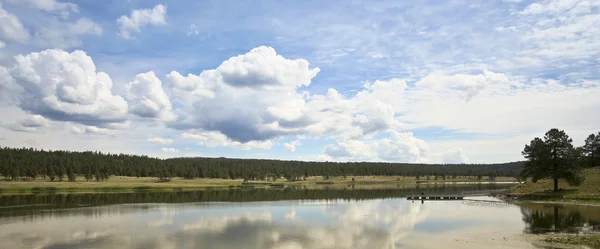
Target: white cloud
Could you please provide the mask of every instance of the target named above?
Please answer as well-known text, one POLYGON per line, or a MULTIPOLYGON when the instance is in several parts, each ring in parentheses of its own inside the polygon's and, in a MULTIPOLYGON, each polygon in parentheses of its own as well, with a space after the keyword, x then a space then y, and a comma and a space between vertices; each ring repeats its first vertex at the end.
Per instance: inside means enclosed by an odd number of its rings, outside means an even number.
POLYGON ((408 132, 400 133, 402 132, 388 131, 390 137, 377 140, 370 139, 362 140, 351 140, 339 141, 326 147, 325 154, 329 157, 324 157, 320 159, 338 159, 353 161, 380 161, 403 162, 422 162, 426 159, 428 148, 425 141, 415 138, 412 133, 408 132))
POLYGON ((2 4, 0 2, 0 42, 3 44, 8 41, 13 41, 21 43, 26 43, 29 39, 29 34, 27 30, 20 21, 18 17, 8 12, 2 8, 2 4))
POLYGON ((533 3, 527 6, 520 14, 527 15, 541 15, 539 14, 548 15, 557 14, 571 10, 576 7, 579 8, 581 7, 586 8, 592 8, 595 4, 587 1, 577 0, 564 1, 560 0, 545 0, 533 3))
POLYGON ((16 101, 16 97, 14 93, 20 91, 20 87, 16 84, 14 79, 10 74, 10 69, 6 68, 7 67, 0 66, 0 104, 11 104, 16 101))
POLYGON ((12 4, 18 4, 37 9, 42 10, 49 12, 57 13, 64 18, 68 18, 70 13, 73 12, 77 13, 80 10, 76 4, 67 2, 58 2, 55 0, 3 0, 12 4))
POLYGON ((600 106, 600 100, 596 97, 600 92, 600 82, 588 83, 574 83, 567 85, 551 80, 533 80, 525 84, 514 80, 505 81, 504 77, 497 77, 503 80, 491 80, 482 85, 479 76, 470 75, 457 87, 444 88, 419 86, 410 89, 405 93, 406 99, 396 104, 401 107, 395 110, 403 113, 397 120, 409 124, 410 128, 439 127, 451 131, 457 131, 463 133, 486 134, 519 134, 536 132, 554 127, 560 127, 567 129, 593 128, 600 118, 593 114, 600 106), (465 89, 470 93, 472 88, 464 88, 463 86, 476 86, 478 96, 465 103, 464 96, 465 89), (568 103, 556 100, 569 100, 568 103))
POLYGON ((575 0, 569 1, 552 0, 548 0, 537 3, 533 3, 529 5, 519 13, 530 22, 531 28, 523 37, 524 41, 534 46, 522 53, 526 54, 548 58, 555 60, 560 59, 587 59, 597 57, 600 53, 600 12, 600 2, 596 1, 575 0))
POLYGON ((151 137, 153 138, 148 138, 148 141, 154 143, 166 145, 169 145, 173 143, 173 140, 171 139, 156 137, 151 137))
POLYGON ((312 95, 308 97, 308 101, 302 111, 306 113, 307 119, 316 120, 307 127, 307 133, 313 135, 325 135, 347 139, 352 139, 371 135, 391 129, 396 129, 401 125, 394 118, 394 106, 390 104, 401 99, 406 87, 406 81, 395 79, 386 82, 382 81, 377 81, 373 83, 366 83, 363 90, 351 97, 347 98, 343 96, 334 89, 329 89, 326 95, 312 95))
POLYGON ((320 161, 327 162, 334 161, 334 159, 328 155, 324 154, 320 154, 315 157, 315 161, 320 161))
POLYGON ((50 126, 50 122, 46 119, 43 117, 39 115, 30 115, 30 116, 13 124, 8 125, 4 126, 9 129, 14 131, 33 132, 40 132, 44 130, 44 128, 46 128, 50 126))
POLYGON ((299 140, 294 140, 296 141, 292 141, 288 143, 284 143, 284 146, 287 150, 291 152, 295 152, 296 151, 296 147, 300 144, 299 140))
POLYGON ((172 153, 176 153, 180 152, 179 149, 175 148, 163 147, 165 148, 161 148, 162 153, 163 152, 172 153))
POLYGON ((191 24, 188 29, 187 34, 187 36, 191 36, 194 37, 199 35, 199 33, 200 33, 198 28, 197 25, 193 24, 191 24))
POLYGON ((262 141, 251 141, 243 143, 237 141, 233 141, 222 134, 218 132, 197 132, 191 131, 186 133, 182 134, 181 138, 183 139, 194 140, 198 141, 198 144, 203 146, 210 147, 230 147, 244 150, 255 149, 270 149, 273 144, 270 140, 262 141))
POLYGON ((150 9, 139 9, 133 10, 129 16, 124 15, 117 19, 117 23, 119 27, 120 31, 120 36, 126 39, 132 39, 131 32, 141 32, 141 29, 146 26, 163 26, 168 25, 166 16, 167 12, 167 6, 159 4, 150 9))
POLYGON ((36 42, 40 47, 49 48, 61 48, 65 49, 67 48, 78 47, 82 45, 82 41, 80 40, 80 36, 88 36, 86 35, 98 36, 102 35, 103 31, 101 26, 88 18, 80 18, 72 23, 68 22, 52 21, 44 26, 40 27, 37 31, 35 36, 36 42))
POLYGON ((453 149, 443 153, 441 156, 441 162, 445 164, 457 164, 468 163, 468 159, 466 155, 464 153, 462 149, 453 149))
POLYGON ((118 134, 118 131, 111 129, 98 127, 94 126, 81 125, 73 124, 75 125, 71 125, 71 131, 73 134, 82 135, 91 135, 110 136, 114 136, 118 134))
POLYGON ((516 85, 516 83, 512 82, 504 75, 484 70, 483 74, 473 75, 467 74, 445 75, 439 75, 431 74, 421 79, 415 84, 417 88, 427 88, 428 92, 430 90, 437 92, 446 93, 450 94, 464 92, 464 98, 468 101, 472 98, 485 87, 491 84, 498 84, 507 86, 516 85))
POLYGON ((12 94, 18 97, 18 106, 25 111, 43 116, 49 119, 59 121, 69 121, 86 125, 110 128, 126 123, 128 106, 123 98, 112 94, 112 81, 106 73, 97 72, 93 61, 85 52, 77 50, 71 53, 60 50, 45 50, 45 51, 16 56, 14 65, 9 71, 17 84, 22 87, 21 91, 13 90, 12 94))
MULTIPOLYGON (((216 147, 224 146, 242 149, 270 149, 277 138, 294 135, 302 135, 335 140, 317 159, 324 160, 351 160, 421 162, 427 161, 462 162, 478 157, 476 147, 459 145, 430 150, 429 144, 405 131, 418 128, 436 128, 449 133, 488 136, 500 135, 511 136, 535 133, 553 127, 584 130, 595 128, 600 121, 595 112, 600 106, 600 83, 596 81, 548 80, 501 73, 490 70, 477 73, 472 69, 466 70, 459 66, 445 70, 429 72, 423 77, 407 81, 397 78, 386 81, 367 82, 356 92, 351 91, 339 92, 331 87, 325 94, 313 94, 303 91, 319 73, 319 68, 310 68, 307 59, 287 59, 270 47, 258 47, 244 54, 232 57, 214 69, 184 76, 174 70, 161 81, 152 71, 139 74, 125 86, 127 103, 121 97, 112 93, 112 81, 105 73, 97 72, 93 60, 82 51, 70 53, 60 50, 51 50, 17 56, 15 65, 8 68, 0 67, 0 101, 15 102, 24 111, 56 121, 74 122, 74 133, 114 133, 113 129, 122 129, 129 119, 141 122, 147 119, 134 118, 131 114, 164 122, 168 127, 178 129, 183 133, 182 138, 196 140, 201 146, 216 147)), ((73 35, 102 33, 101 29, 90 20, 74 23, 70 31, 73 35)), ((544 61, 535 56, 519 58, 525 64, 543 65, 544 61)), ((515 24, 498 27, 518 33, 528 31, 515 24)), ((298 140, 283 144, 287 150, 295 151, 298 140)), ((532 32, 528 39, 547 39, 532 32)), ((553 35, 571 39, 568 32, 553 35)), ((583 20, 571 15, 566 17, 578 21, 583 20)), ((521 14, 534 17, 539 14, 521 14)))
POLYGON ((102 28, 97 24, 91 20, 87 18, 79 18, 76 22, 69 25, 68 27, 69 33, 76 35, 83 35, 87 34, 100 35, 102 34, 102 28))
POLYGON ((308 86, 319 71, 319 68, 308 69, 309 63, 305 60, 300 59, 296 60, 290 60, 278 55, 273 48, 261 46, 253 49, 248 53, 231 58, 221 64, 216 70, 222 78, 223 83, 227 84, 234 87, 281 87, 291 87, 308 86))
MULTIPOLYGON (((600 92, 600 82, 585 82, 566 84, 555 81, 534 79, 527 82, 520 82, 505 75, 485 70, 482 74, 463 74, 449 75, 433 73, 416 82, 414 86, 408 87, 401 81, 380 82, 366 85, 364 90, 349 98, 344 98, 336 91, 330 90, 327 96, 312 96, 306 106, 320 106, 319 112, 310 116, 321 121, 309 129, 319 125, 330 125, 335 127, 320 130, 313 134, 364 134, 365 128, 352 130, 361 127, 359 122, 348 121, 358 116, 353 108, 363 108, 361 115, 372 115, 364 120, 371 122, 377 120, 373 114, 378 110, 390 109, 389 114, 380 116, 395 118, 395 122, 382 122, 377 130, 376 134, 396 128, 407 129, 434 127, 459 136, 463 134, 480 134, 485 136, 476 139, 492 139, 496 134, 511 137, 526 134, 535 134, 554 127, 561 127, 567 130, 590 130, 595 128, 600 118, 592 113, 600 107, 600 99, 596 98, 600 92), (379 102, 385 109, 365 108, 379 102), (567 103, 558 99, 570 99, 567 103)), ((322 160, 374 160, 411 162, 418 161, 468 162, 468 158, 462 150, 456 149, 461 143, 447 146, 443 149, 437 148, 426 154, 428 146, 422 141, 406 136, 400 139, 390 138, 374 140, 364 136, 341 136, 339 141, 327 147, 322 160)), ((479 161, 486 160, 475 154, 485 148, 469 146, 467 151, 479 161)))
POLYGON ((162 88, 162 82, 155 75, 153 71, 136 75, 135 80, 126 85, 127 93, 127 98, 129 102, 130 112, 141 117, 150 118, 166 121, 171 121, 176 117, 172 112, 172 108, 171 103, 167 95, 162 88))
POLYGON ((258 47, 243 55, 233 57, 222 63, 216 70, 205 70, 199 75, 193 75, 183 76, 177 72, 173 72, 166 76, 165 81, 171 95, 171 99, 175 100, 182 106, 178 120, 170 126, 179 129, 187 129, 191 128, 219 132, 229 139, 243 143, 251 141, 262 141, 288 134, 300 133, 302 128, 306 126, 309 122, 301 111, 305 102, 302 95, 296 91, 299 86, 308 86, 319 70, 318 68, 310 69, 307 61, 302 59, 290 60, 276 54, 275 49, 268 47, 258 47))

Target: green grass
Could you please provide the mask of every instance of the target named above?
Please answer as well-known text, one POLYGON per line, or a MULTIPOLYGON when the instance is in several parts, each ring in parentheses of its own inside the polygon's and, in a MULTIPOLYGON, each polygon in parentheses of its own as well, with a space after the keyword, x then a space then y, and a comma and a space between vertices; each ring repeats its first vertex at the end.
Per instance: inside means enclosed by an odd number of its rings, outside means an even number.
MULTIPOLYGON (((416 181, 415 177, 389 176, 355 176, 353 182, 351 177, 330 177, 328 180, 323 177, 310 177, 305 180, 290 182, 282 178, 272 181, 250 181, 244 184, 242 179, 212 179, 204 178, 194 179, 172 178, 172 180, 167 182, 159 182, 157 178, 145 177, 139 177, 113 176, 109 180, 100 182, 92 181, 87 181, 80 175, 75 182, 61 181, 56 181, 52 182, 39 178, 32 181, 4 181, 0 180, 0 193, 58 192, 109 192, 132 191, 171 191, 200 189, 233 188, 244 188, 248 187, 257 188, 290 186, 290 185, 308 188, 345 188, 352 185, 361 189, 380 189, 394 187, 401 185, 414 185, 416 181)), ((434 184, 438 183, 464 181, 476 182, 476 179, 465 179, 464 177, 453 179, 442 180, 440 177, 438 180, 424 180, 423 177, 418 181, 423 181, 434 184)), ((514 181, 514 178, 497 178, 497 182, 514 181)), ((485 178, 480 181, 489 181, 485 178)))
POLYGON ((157 178, 143 177, 138 178, 134 177, 113 176, 109 180, 100 182, 92 181, 87 181, 82 177, 78 177, 75 182, 62 181, 62 182, 57 181, 53 182, 39 178, 33 181, 0 181, 0 186, 1 192, 6 193, 39 192, 101 192, 124 191, 164 190, 194 189, 215 188, 228 188, 231 186, 241 186, 242 180, 204 179, 197 179, 191 180, 176 178, 169 182, 159 182, 157 178))
POLYGON ((534 200, 559 201, 566 201, 595 202, 600 202, 600 170, 596 169, 585 169, 585 180, 581 186, 570 186, 564 181, 559 181, 559 188, 563 189, 557 192, 553 192, 553 181, 549 179, 541 180, 535 183, 529 182, 515 186, 510 191, 509 196, 525 199, 534 200))
POLYGON ((591 248, 600 248, 600 234, 581 235, 565 234, 560 235, 550 235, 546 236, 541 240, 544 242, 549 243, 554 245, 558 244, 565 245, 582 245, 587 246, 591 248))

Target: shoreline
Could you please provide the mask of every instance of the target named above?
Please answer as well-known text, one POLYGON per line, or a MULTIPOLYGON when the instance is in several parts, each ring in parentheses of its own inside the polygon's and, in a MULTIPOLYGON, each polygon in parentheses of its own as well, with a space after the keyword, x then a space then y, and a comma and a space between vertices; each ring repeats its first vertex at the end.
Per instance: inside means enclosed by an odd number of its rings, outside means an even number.
POLYGON ((141 178, 115 176, 106 181, 86 181, 80 176, 75 182, 57 181, 52 182, 41 179, 30 181, 0 181, 0 194, 58 193, 74 193, 87 192, 91 193, 114 192, 168 191, 210 190, 215 189, 222 189, 281 188, 320 189, 332 188, 339 189, 380 189, 417 187, 418 188, 426 188, 437 185, 497 184, 502 185, 516 184, 509 178, 496 181, 468 179, 456 179, 419 181, 412 177, 390 176, 372 176, 358 177, 353 181, 351 177, 343 178, 331 178, 326 180, 319 177, 312 177, 306 180, 289 182, 285 180, 271 181, 245 181, 241 179, 220 179, 200 178, 192 179, 174 178, 166 182, 159 182, 156 178, 142 177, 141 178))
POLYGON ((570 186, 564 181, 559 181, 559 191, 552 191, 553 183, 550 179, 542 179, 535 183, 530 182, 526 182, 513 186, 509 190, 494 193, 493 196, 506 201, 524 201, 544 203, 588 205, 600 205, 600 171, 595 169, 587 169, 585 173, 586 177, 585 181, 579 186, 570 186))
POLYGON ((532 234, 522 234, 518 237, 520 237, 536 246, 544 248, 558 248, 562 249, 579 248, 600 248, 600 232, 588 232, 590 233, 580 234, 558 233, 532 234))
POLYGON ((594 206, 600 206, 600 198, 591 198, 581 199, 565 197, 560 197, 543 195, 539 195, 535 193, 528 194, 518 193, 513 193, 509 191, 493 192, 490 196, 511 204, 527 202, 545 204, 577 205, 594 206))

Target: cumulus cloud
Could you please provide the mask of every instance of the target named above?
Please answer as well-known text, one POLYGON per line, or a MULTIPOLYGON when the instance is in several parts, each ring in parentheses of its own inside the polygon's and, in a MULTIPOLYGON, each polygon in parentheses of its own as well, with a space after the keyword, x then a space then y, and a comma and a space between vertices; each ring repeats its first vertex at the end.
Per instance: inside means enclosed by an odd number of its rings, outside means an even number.
POLYGON ((356 139, 366 135, 371 135, 391 129, 396 129, 400 125, 394 118, 395 112, 394 107, 389 100, 397 101, 401 97, 407 84, 402 80, 395 79, 387 82, 381 81, 365 84, 364 89, 353 96, 349 97, 345 97, 334 89, 329 89, 326 95, 310 95, 303 111, 306 115, 308 120, 316 120, 305 128, 307 133, 313 135, 326 135, 338 138, 349 139, 356 139))
POLYGON ((270 149, 273 144, 271 140, 263 141, 252 141, 241 143, 243 142, 233 141, 222 134, 218 132, 198 132, 190 131, 192 132, 187 132, 182 135, 182 139, 193 140, 197 140, 199 145, 210 147, 229 147, 236 148, 244 150, 255 149, 270 149))
POLYGON ((195 129, 220 133, 232 141, 243 143, 258 141, 266 141, 277 137, 298 134, 306 134, 316 136, 324 135, 346 139, 355 139, 400 127, 398 122, 395 118, 395 108, 386 101, 398 99, 406 88, 406 82, 398 79, 387 81, 377 81, 365 84, 364 89, 354 96, 345 97, 334 89, 329 89, 326 95, 312 95, 299 91, 300 87, 309 85, 319 71, 318 67, 310 70, 308 62, 302 59, 290 60, 278 55, 272 47, 258 47, 243 55, 230 58, 214 70, 207 70, 198 75, 183 76, 177 72, 173 72, 166 76, 165 81, 172 99, 184 108, 176 111, 179 115, 178 120, 169 124, 173 128, 186 130, 195 129))
POLYGON ((79 8, 76 4, 67 2, 58 2, 55 0, 3 0, 12 4, 18 4, 32 8, 59 14, 62 18, 68 18, 71 12, 79 12, 79 8))
POLYGON ((173 143, 173 140, 171 139, 156 137, 151 137, 153 138, 148 138, 148 141, 152 143, 162 144, 165 145, 169 145, 173 143))
POLYGON ((8 41, 13 41, 21 43, 26 43, 29 39, 29 33, 21 22, 18 17, 8 12, 2 8, 2 4, 0 2, 0 43, 4 44, 8 41))
POLYGON ((289 151, 291 152, 295 152, 296 150, 296 146, 300 144, 301 143, 297 140, 293 141, 292 141, 288 143, 284 143, 284 147, 289 151))
POLYGON ((161 149, 162 152, 172 153, 176 153, 180 152, 179 149, 175 148, 164 147, 162 148, 161 149))
POLYGON ((8 125, 4 126, 9 129, 14 131, 31 132, 38 132, 43 131, 43 129, 48 127, 50 126, 50 122, 46 119, 43 117, 39 115, 30 115, 30 116, 13 124, 8 125))
POLYGON ((103 72, 97 72, 93 61, 85 52, 77 50, 71 53, 60 50, 54 49, 16 56, 14 66, 8 71, 17 84, 21 87, 23 91, 16 91, 12 94, 18 95, 18 106, 23 110, 56 121, 68 121, 90 126, 109 128, 115 127, 127 121, 126 115, 128 110, 127 104, 123 98, 112 94, 112 82, 109 76, 103 72))
POLYGON ((170 73, 165 80, 171 94, 171 99, 177 100, 183 107, 177 121, 172 123, 171 127, 178 129, 198 129, 219 132, 229 139, 242 143, 253 141, 262 141, 284 135, 300 133, 301 128, 311 121, 304 116, 301 110, 305 102, 302 95, 295 90, 301 86, 308 86, 311 80, 319 72, 318 68, 310 69, 307 61, 302 59, 290 60, 278 55, 272 47, 258 47, 243 55, 233 57, 222 63, 216 70, 205 70, 199 75, 193 75, 183 76, 177 72, 170 73))
POLYGON ((455 149, 444 152, 441 156, 441 162, 445 164, 459 164, 468 163, 468 159, 466 155, 464 153, 462 149, 455 149))
POLYGON ((428 148, 426 143, 422 140, 414 137, 413 133, 407 132, 398 132, 393 130, 388 131, 389 137, 381 139, 353 140, 349 140, 339 141, 326 147, 324 152, 327 157, 321 158, 326 160, 330 158, 354 161, 379 161, 402 162, 423 162, 426 158, 428 148))
POLYGON ((119 27, 120 31, 119 35, 125 39, 132 39, 131 33, 136 32, 141 32, 142 28, 146 26, 163 26, 168 25, 166 16, 167 12, 167 6, 159 4, 150 9, 140 9, 132 10, 130 16, 124 15, 117 19, 117 23, 119 27))
POLYGON ((6 68, 7 67, 0 66, 0 104, 10 104, 16 101, 15 93, 18 93, 21 89, 15 82, 14 78, 10 74, 10 69, 6 68))
MULTIPOLYGON (((181 131, 181 138, 196 141, 200 145, 210 147, 229 147, 241 149, 270 149, 276 139, 287 136, 300 135, 333 139, 332 144, 326 146, 316 160, 351 160, 409 162, 425 162, 429 160, 460 163, 469 161, 464 152, 455 147, 472 148, 459 145, 430 152, 427 144, 406 130, 433 127, 446 131, 481 134, 529 134, 538 131, 548 124, 564 128, 590 129, 600 121, 594 113, 600 105, 599 99, 600 81, 561 82, 554 80, 514 78, 501 73, 485 70, 480 73, 453 73, 433 72, 409 85, 402 79, 368 82, 357 92, 343 94, 332 88, 324 94, 310 94, 302 91, 319 72, 318 68, 310 68, 308 62, 302 59, 286 59, 269 47, 258 47, 244 54, 230 58, 214 69, 184 76, 174 70, 161 80, 152 71, 139 74, 125 86, 127 103, 122 97, 111 94, 112 81, 105 73, 97 72, 91 58, 81 51, 69 53, 59 50, 50 50, 17 56, 13 67, 0 69, 0 93, 3 103, 12 102, 28 113, 56 121, 73 122, 75 133, 115 133, 110 130, 127 128, 127 120, 134 116, 143 117, 135 121, 154 120, 181 131), (567 104, 556 99, 570 99, 567 104)), ((282 144, 288 151, 296 151, 298 140, 282 144)), ((149 138, 150 142, 169 144, 159 138, 149 138)))
POLYGON ((513 134, 534 133, 554 127, 564 127, 564 129, 592 129, 595 123, 600 122, 600 117, 593 114, 600 105, 600 100, 596 97, 600 90, 600 82, 583 82, 567 84, 552 80, 534 79, 524 83, 516 80, 505 81, 504 77, 497 77, 503 80, 480 81, 482 75, 469 75, 457 87, 427 86, 418 86, 407 91, 405 100, 398 103, 403 106, 396 110, 403 113, 396 118, 401 122, 406 123, 408 128, 439 127, 445 130, 464 133, 485 134, 513 134), (468 97, 470 93, 478 95, 466 103, 464 98, 468 97), (569 99, 568 103, 563 101, 556 101, 569 99))
POLYGON ((264 86, 268 87, 289 86, 308 86, 313 78, 319 72, 318 68, 312 69, 308 69, 309 63, 305 60, 289 60, 277 54, 273 48, 263 46, 251 50, 249 53, 233 57, 222 63, 217 69, 224 83, 236 87, 251 87, 264 86))
POLYGON ((146 73, 138 74, 135 79, 126 86, 127 90, 127 98, 129 102, 130 109, 129 110, 131 113, 144 118, 151 118, 164 121, 170 121, 175 118, 169 98, 163 89, 161 80, 155 76, 154 72, 151 71, 146 73))
MULTIPOLYGON (((392 129, 396 129, 401 125, 394 118, 395 113, 399 111, 398 102, 403 100, 403 96, 407 86, 405 81, 400 79, 393 79, 388 81, 376 81, 372 83, 366 83, 361 91, 355 95, 350 97, 345 97, 340 94, 335 89, 330 89, 326 96, 312 96, 309 105, 311 107, 321 106, 320 113, 313 115, 318 115, 320 120, 325 118, 328 122, 322 122, 312 127, 321 126, 316 132, 321 132, 326 129, 329 133, 340 134, 345 138, 359 138, 365 135, 374 134, 392 129)), ((311 133, 316 131, 311 129, 311 133)))

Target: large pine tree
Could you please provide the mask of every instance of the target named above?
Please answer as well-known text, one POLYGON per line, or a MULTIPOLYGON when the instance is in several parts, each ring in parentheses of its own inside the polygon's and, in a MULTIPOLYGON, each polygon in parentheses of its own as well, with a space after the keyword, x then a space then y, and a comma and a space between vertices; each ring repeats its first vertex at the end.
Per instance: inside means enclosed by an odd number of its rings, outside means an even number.
POLYGON ((521 173, 522 177, 527 178, 531 177, 533 182, 537 182, 540 179, 549 178, 553 180, 554 186, 554 191, 558 191, 558 179, 564 179, 572 186, 580 185, 584 181, 580 160, 580 151, 575 148, 572 144, 572 140, 563 130, 551 129, 545 135, 543 139, 537 137, 532 140, 529 145, 526 145, 522 153, 527 160, 521 173))

